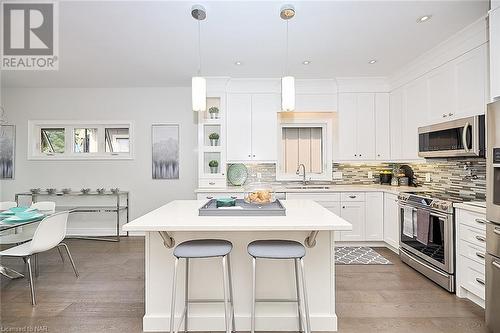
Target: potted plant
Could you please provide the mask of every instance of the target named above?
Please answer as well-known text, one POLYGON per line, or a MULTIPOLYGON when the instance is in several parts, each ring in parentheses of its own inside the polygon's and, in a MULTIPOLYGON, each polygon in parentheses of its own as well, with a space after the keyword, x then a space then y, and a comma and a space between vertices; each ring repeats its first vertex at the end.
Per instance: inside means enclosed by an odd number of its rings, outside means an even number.
POLYGON ((210 119, 218 119, 219 109, 218 107, 214 106, 209 108, 210 119))
POLYGON ((217 146, 219 145, 218 140, 219 142, 219 134, 217 133, 211 133, 210 135, 209 133, 210 145, 213 146, 217 146))
POLYGON ((217 160, 211 160, 209 163, 210 170, 213 174, 218 172, 218 166, 219 164, 217 160))

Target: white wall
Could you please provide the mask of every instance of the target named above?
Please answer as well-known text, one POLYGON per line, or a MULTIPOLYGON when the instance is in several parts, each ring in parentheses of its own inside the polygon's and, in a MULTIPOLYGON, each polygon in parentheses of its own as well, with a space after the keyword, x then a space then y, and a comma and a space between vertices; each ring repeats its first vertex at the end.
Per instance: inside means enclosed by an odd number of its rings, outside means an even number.
MULTIPOLYGON (((13 199, 16 192, 22 192, 34 187, 54 187, 60 189, 68 186, 77 191, 85 186, 94 189, 100 187, 110 188, 115 187, 130 191, 131 211, 131 218, 137 217, 174 199, 190 199, 195 197, 194 192, 197 179, 197 137, 196 116, 191 110, 191 91, 189 87, 180 88, 106 88, 74 89, 58 88, 42 89, 4 88, 2 92, 4 104, 9 122, 16 125, 16 147, 15 180, 3 180, 1 186, 1 197, 4 201, 13 199), (27 127, 29 119, 80 120, 130 120, 134 122, 134 138, 135 160, 41 161, 27 160, 27 127), (180 123, 180 180, 153 180, 151 174, 151 127, 152 123, 180 123)), ((86 221, 73 218, 69 225, 74 231, 86 227, 89 233, 97 234, 101 232, 113 230, 113 222, 111 218, 106 221, 88 221, 91 217, 87 216, 86 221)))

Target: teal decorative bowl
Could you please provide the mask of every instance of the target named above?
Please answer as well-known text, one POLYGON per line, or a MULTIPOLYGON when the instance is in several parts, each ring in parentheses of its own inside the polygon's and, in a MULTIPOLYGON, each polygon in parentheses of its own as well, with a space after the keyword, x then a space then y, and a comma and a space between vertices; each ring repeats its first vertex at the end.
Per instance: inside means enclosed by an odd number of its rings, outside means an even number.
POLYGON ((31 218, 35 216, 38 213, 31 211, 27 212, 18 212, 14 215, 17 217, 23 220, 26 220, 31 218))

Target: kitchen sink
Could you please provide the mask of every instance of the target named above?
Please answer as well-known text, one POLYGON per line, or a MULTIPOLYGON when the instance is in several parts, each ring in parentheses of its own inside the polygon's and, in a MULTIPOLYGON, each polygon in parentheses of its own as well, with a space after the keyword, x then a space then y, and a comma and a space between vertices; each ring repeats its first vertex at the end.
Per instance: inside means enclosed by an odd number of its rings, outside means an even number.
POLYGON ((307 186, 289 186, 285 188, 290 189, 330 189, 330 186, 315 186, 313 185, 309 186, 305 185, 307 186))

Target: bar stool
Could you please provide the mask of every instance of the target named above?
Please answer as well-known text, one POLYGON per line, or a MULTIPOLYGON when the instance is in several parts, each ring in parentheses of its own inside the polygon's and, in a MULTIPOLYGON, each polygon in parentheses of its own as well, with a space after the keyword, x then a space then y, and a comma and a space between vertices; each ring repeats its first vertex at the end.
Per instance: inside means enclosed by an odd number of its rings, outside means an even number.
POLYGON ((306 325, 305 332, 310 333, 310 321, 307 297, 303 258, 306 252, 304 247, 300 242, 289 240, 257 240, 250 243, 247 248, 249 255, 252 256, 253 273, 252 282, 252 298, 251 321, 251 333, 255 333, 255 307, 257 302, 290 302, 297 303, 299 331, 303 332, 302 310, 301 303, 303 303, 304 307, 306 325), (256 299, 256 267, 257 259, 294 260, 296 294, 297 298, 292 300, 278 299, 256 299), (299 282, 299 269, 301 274, 303 296, 301 300, 301 296, 299 282))
POLYGON ((226 332, 230 333, 229 317, 232 316, 232 332, 235 332, 235 325, 232 280, 231 274, 230 255, 233 246, 232 243, 226 240, 210 239, 201 239, 199 240, 190 240, 182 243, 175 247, 173 254, 175 257, 171 305, 170 328, 170 333, 174 333, 175 312, 176 286, 177 272, 179 259, 186 259, 185 280, 185 306, 178 326, 175 332, 179 332, 178 331, 183 320, 184 320, 184 331, 188 333, 188 308, 190 303, 224 303, 224 307, 225 311, 224 315, 226 332), (189 298, 189 265, 190 259, 215 258, 222 257, 224 300, 197 300, 189 298), (229 305, 231 306, 231 312, 230 314, 229 305), (229 291, 229 302, 228 299, 228 289, 229 291))

